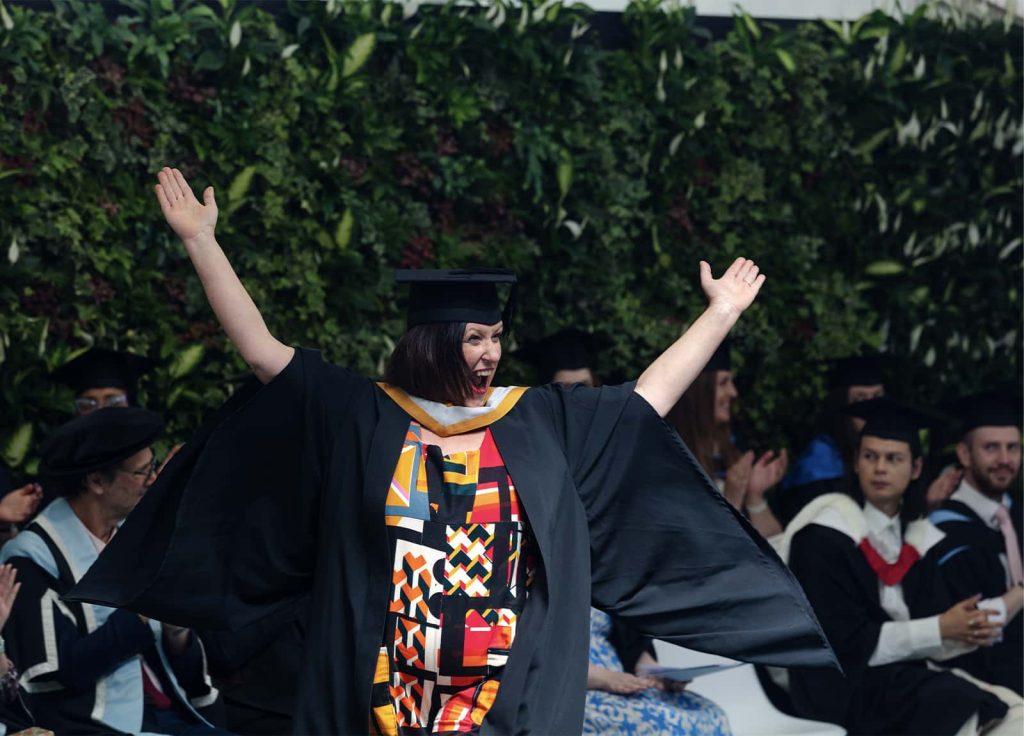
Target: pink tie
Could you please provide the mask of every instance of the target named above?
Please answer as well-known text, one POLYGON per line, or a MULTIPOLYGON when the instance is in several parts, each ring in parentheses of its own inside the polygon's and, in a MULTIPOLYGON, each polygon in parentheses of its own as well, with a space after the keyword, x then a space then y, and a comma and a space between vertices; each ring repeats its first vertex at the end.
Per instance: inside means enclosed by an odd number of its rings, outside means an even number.
POLYGON ((1022 563, 1020 547, 1016 533, 1008 512, 1004 506, 1000 505, 995 515, 997 521, 1005 543, 1009 571, 1012 585, 1020 584, 1024 580, 1024 567, 1022 563))

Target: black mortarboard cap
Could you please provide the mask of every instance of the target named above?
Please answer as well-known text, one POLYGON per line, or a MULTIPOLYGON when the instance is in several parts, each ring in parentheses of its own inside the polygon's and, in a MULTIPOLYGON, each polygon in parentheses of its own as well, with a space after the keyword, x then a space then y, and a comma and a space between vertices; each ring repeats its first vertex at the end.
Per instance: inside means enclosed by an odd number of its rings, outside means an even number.
POLYGON ((516 276, 512 270, 475 268, 455 270, 427 269, 401 269, 395 271, 396 283, 411 285, 407 314, 407 327, 428 323, 469 322, 490 325, 503 321, 505 330, 510 331, 516 300, 516 276), (502 309, 497 290, 497 284, 509 284, 511 289, 506 305, 502 309))
POLYGON ((144 356, 104 348, 94 347, 61 366, 50 375, 53 380, 70 386, 77 395, 91 388, 110 387, 121 388, 134 395, 138 378, 155 368, 156 362, 144 356))
POLYGON ((718 347, 701 372, 726 371, 732 371, 731 352, 731 341, 726 338, 718 347))
POLYGON ((102 408, 71 420, 54 431, 41 446, 40 476, 56 478, 77 476, 110 467, 149 446, 158 438, 163 429, 163 421, 157 413, 135 407, 102 408))
POLYGON ((843 408, 842 412, 852 417, 863 419, 866 423, 861 432, 861 437, 868 436, 891 440, 907 442, 913 450, 915 455, 920 454, 920 431, 933 426, 936 422, 935 418, 919 410, 900 403, 888 397, 881 397, 853 403, 843 408))
POLYGON ((558 370, 574 370, 588 368, 596 372, 597 366, 597 354, 607 342, 602 338, 575 328, 566 328, 535 341, 529 342, 513 353, 514 356, 531 364, 536 368, 543 381, 549 381, 558 370))
POLYGON ((1010 388, 996 388, 960 398, 943 405, 943 409, 958 418, 961 436, 979 427, 1022 427, 1022 399, 1020 393, 1010 388))
POLYGON ((891 358, 884 354, 866 354, 827 360, 829 370, 828 382, 830 389, 852 386, 871 386, 885 383, 885 372, 891 358))

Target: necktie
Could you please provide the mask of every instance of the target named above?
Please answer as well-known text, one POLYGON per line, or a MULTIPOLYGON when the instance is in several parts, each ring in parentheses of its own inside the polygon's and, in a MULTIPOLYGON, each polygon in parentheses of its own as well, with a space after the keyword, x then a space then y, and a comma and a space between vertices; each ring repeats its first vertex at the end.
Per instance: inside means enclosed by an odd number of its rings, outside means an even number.
POLYGON ((1000 505, 995 515, 997 521, 1005 543, 1011 585, 1015 585, 1024 581, 1024 564, 1022 564, 1020 545, 1008 511, 1004 506, 1000 505))

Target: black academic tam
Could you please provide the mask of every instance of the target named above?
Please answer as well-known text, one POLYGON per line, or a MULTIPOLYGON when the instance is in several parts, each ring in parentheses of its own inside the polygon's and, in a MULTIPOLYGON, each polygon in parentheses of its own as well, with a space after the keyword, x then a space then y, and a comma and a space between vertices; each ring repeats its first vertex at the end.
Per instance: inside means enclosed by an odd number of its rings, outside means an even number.
MULTIPOLYGON (((312 591, 306 651, 295 720, 295 732, 310 734, 366 733, 372 681, 389 602, 391 566, 384 517, 386 495, 411 417, 374 382, 323 362, 316 352, 299 349, 289 366, 264 388, 239 392, 173 460, 70 596, 136 611, 168 622, 200 628, 246 626, 312 591)), ((527 390, 512 409, 489 426, 528 515, 541 560, 496 698, 481 728, 483 734, 579 734, 585 697, 591 602, 644 634, 707 652, 781 666, 829 666, 835 660, 800 588, 767 543, 721 498, 671 427, 628 385, 596 389, 547 387, 527 390)))

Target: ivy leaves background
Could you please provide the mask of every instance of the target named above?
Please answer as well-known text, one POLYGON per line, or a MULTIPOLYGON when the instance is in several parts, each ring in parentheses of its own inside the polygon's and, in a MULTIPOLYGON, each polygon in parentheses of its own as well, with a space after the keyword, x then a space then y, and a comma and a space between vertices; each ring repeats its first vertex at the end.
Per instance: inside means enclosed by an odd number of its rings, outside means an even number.
MULTIPOLYGON (((1019 381, 1021 251, 1021 27, 998 20, 964 17, 935 5, 898 20, 877 12, 854 23, 808 23, 779 27, 737 15, 732 31, 712 37, 689 9, 635 1, 616 25, 580 5, 557 2, 419 7, 371 2, 290 3, 268 11, 255 4, 129 0, 111 6, 70 0, 46 8, 0 5, 0 339, 0 449, 8 465, 30 472, 34 445, 50 427, 66 419, 71 397, 45 374, 93 341, 153 355, 163 364, 143 393, 146 404, 167 413, 173 438, 183 438, 246 372, 220 335, 181 248, 162 223, 150 190, 154 172, 165 163, 178 164, 196 186, 215 185, 222 214, 217 236, 279 337, 323 349, 329 359, 375 375, 402 328, 402 297, 391 284, 391 268, 508 265, 522 277, 521 310, 513 342, 575 324, 610 337, 600 370, 607 381, 633 378, 702 308, 695 264, 704 257, 720 270, 739 253, 755 258, 770 277, 762 298, 739 326, 735 340, 745 433, 752 443, 797 446, 806 440, 823 387, 821 358, 884 346, 901 358, 895 394, 925 404, 997 381, 1019 381)), ((534 381, 527 368, 507 360, 504 382, 534 381)))

